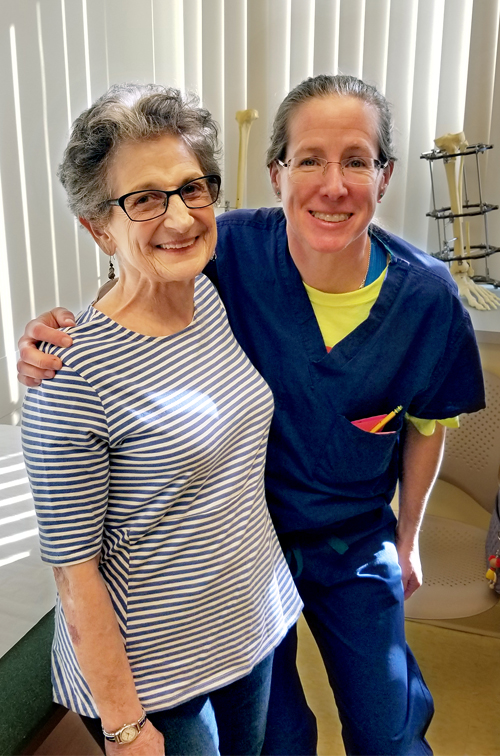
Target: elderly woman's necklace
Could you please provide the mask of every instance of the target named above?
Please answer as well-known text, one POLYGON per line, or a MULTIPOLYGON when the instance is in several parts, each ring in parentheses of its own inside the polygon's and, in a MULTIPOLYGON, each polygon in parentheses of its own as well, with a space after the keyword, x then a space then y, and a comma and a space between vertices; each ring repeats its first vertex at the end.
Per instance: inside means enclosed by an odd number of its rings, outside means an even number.
POLYGON ((367 265, 364 277, 358 289, 360 289, 364 288, 368 273, 370 264, 371 250, 371 241, 369 238, 369 243, 368 258, 367 265))

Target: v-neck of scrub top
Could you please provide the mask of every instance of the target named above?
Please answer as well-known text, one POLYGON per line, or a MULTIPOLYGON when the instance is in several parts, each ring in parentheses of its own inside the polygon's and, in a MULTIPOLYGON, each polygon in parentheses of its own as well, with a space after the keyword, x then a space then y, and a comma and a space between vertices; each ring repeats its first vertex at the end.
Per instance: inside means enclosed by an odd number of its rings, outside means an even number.
POLYGON ((328 353, 312 306, 298 270, 291 256, 287 245, 278 245, 279 265, 287 291, 289 301, 295 316, 295 323, 300 335, 300 339, 311 362, 316 363, 335 364, 342 367, 356 356, 381 325, 400 291, 409 269, 409 263, 394 256, 390 249, 377 235, 375 229, 370 229, 371 244, 379 244, 390 257, 386 275, 380 293, 372 307, 367 318, 341 340, 328 353))
POLYGON ((343 293, 335 293, 325 292, 314 288, 303 282, 317 319, 328 352, 367 318, 371 309, 378 297, 385 277, 390 256, 383 247, 374 241, 370 248, 369 263, 365 281, 358 289, 343 293))

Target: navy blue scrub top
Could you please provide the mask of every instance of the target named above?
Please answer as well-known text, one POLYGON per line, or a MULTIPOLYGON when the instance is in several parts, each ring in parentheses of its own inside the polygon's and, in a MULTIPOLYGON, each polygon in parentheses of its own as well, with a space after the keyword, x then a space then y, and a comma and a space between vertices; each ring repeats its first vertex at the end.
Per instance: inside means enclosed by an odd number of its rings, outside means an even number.
POLYGON ((205 270, 217 286, 237 340, 270 386, 275 398, 275 413, 270 432, 266 472, 266 490, 270 511, 278 533, 322 528, 391 503, 398 477, 400 436, 405 412, 420 418, 442 419, 484 408, 484 391, 480 360, 469 315, 461 303, 455 285, 445 265, 393 235, 372 226, 372 240, 384 246, 391 256, 386 279, 368 318, 327 353, 309 298, 288 250, 285 219, 281 208, 227 212, 218 217, 217 260, 205 270), (389 412, 401 404, 404 410, 386 427, 386 434, 371 434, 352 425, 351 421, 389 412))

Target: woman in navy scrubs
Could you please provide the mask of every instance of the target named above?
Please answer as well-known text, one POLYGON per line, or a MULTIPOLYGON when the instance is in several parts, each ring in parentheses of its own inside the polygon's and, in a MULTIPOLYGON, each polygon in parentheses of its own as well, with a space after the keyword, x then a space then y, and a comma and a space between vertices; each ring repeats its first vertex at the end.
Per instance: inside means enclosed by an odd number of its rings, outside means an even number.
MULTIPOLYGON (((274 391, 276 410, 270 433, 266 474, 267 498, 273 520, 305 605, 304 614, 320 649, 338 705, 347 754, 381 755, 431 754, 425 734, 433 713, 432 699, 405 639, 403 602, 422 582, 417 536, 426 501, 441 460, 445 424, 453 425, 455 416, 484 407, 481 367, 470 321, 445 266, 371 222, 388 185, 394 166, 391 117, 385 100, 375 89, 350 76, 317 76, 298 85, 285 99, 277 112, 268 158, 271 181, 282 208, 228 212, 218 217, 217 260, 207 272, 217 285, 237 339, 274 391), (397 523, 389 505, 400 478, 400 508, 397 523), (370 432, 377 421, 397 409, 395 416, 378 432, 370 432)), ((306 703, 295 666, 296 636, 292 630, 276 653, 265 754, 315 754, 316 722, 306 703)), ((60 334, 48 326, 68 325, 69 312, 59 309, 31 323, 21 343, 20 380, 31 386, 60 366, 53 358, 32 349, 35 340, 43 339, 60 345, 60 334)))

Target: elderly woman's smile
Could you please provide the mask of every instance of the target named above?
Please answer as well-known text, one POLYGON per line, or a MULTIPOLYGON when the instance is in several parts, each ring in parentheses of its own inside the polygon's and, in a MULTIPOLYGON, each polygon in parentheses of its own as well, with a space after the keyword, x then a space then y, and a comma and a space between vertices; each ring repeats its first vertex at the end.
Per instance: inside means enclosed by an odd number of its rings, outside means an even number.
POLYGON ((192 239, 188 240, 184 242, 174 243, 167 243, 155 245, 161 249, 174 249, 183 250, 195 243, 197 236, 192 239))

